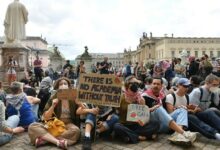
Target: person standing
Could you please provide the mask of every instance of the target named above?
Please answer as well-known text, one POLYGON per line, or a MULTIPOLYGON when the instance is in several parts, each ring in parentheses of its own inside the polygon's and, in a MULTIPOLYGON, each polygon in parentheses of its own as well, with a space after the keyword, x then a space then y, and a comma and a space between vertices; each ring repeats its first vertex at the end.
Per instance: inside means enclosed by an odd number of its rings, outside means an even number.
POLYGON ((109 74, 109 69, 108 71, 109 68, 108 57, 104 57, 104 61, 102 62, 101 63, 99 68, 100 70, 100 74, 109 74))
POLYGON ((6 41, 4 42, 9 43, 17 42, 20 40, 25 39, 26 34, 25 31, 25 24, 27 23, 28 19, 28 12, 23 4, 19 3, 19 0, 14 0, 14 2, 10 4, 9 5, 7 9, 7 10, 4 22, 5 30, 6 41))
POLYGON ((63 66, 63 70, 64 70, 69 67, 72 69, 73 66, 70 64, 70 60, 66 60, 66 64, 63 66))
POLYGON ((177 62, 174 68, 174 70, 176 74, 175 76, 180 78, 184 78, 186 76, 185 73, 186 70, 184 65, 181 64, 181 59, 179 58, 177 58, 176 62, 177 62))
POLYGON ((38 55, 37 54, 36 59, 34 62, 34 70, 35 76, 37 83, 37 87, 39 85, 39 81, 40 83, 42 79, 42 61, 40 60, 38 55))
POLYGON ((12 55, 11 57, 10 55, 8 65, 9 68, 7 73, 8 75, 8 81, 9 85, 14 81, 16 81, 16 72, 15 68, 18 66, 17 61, 14 60, 12 55))

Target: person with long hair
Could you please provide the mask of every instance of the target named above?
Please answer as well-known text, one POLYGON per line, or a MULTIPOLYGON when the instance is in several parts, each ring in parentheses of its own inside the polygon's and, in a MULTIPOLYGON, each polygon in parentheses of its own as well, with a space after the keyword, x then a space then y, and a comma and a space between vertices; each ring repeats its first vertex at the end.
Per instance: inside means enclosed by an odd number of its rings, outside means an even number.
MULTIPOLYGON (((81 103, 77 102, 76 100, 70 99, 62 99, 57 98, 57 91, 55 94, 51 96, 50 100, 47 103, 44 110, 43 117, 46 121, 50 119, 55 116, 60 120, 64 122, 66 129, 60 136, 56 137, 49 133, 47 129, 44 124, 40 123, 34 123, 29 126, 28 133, 32 144, 33 144, 37 147, 41 146, 47 143, 52 143, 56 145, 60 148, 63 149, 67 149, 67 147, 74 144, 78 141, 80 136, 79 121, 79 116, 77 113, 77 109, 78 109, 82 106, 81 103)), ((64 77, 62 77, 57 80, 54 84, 54 90, 67 89, 71 89, 71 83, 69 79, 64 77)))

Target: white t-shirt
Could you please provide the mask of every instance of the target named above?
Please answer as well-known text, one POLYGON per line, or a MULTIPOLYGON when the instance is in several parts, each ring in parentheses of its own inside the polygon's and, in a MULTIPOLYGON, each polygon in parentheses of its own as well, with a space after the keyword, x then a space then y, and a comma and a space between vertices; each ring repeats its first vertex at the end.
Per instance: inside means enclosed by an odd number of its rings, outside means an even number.
POLYGON ((16 74, 15 67, 15 66, 19 65, 16 63, 18 62, 14 60, 8 63, 8 64, 13 66, 11 67, 9 67, 7 74, 16 74), (11 64, 12 63, 14 64, 11 64))
MULTIPOLYGON (((178 107, 182 105, 185 106, 187 106, 187 100, 185 96, 186 95, 182 96, 182 97, 177 95, 175 91, 174 93, 176 98, 176 101, 174 107, 178 107)), ((168 94, 166 97, 166 103, 170 103, 172 106, 174 103, 174 99, 172 94, 168 94)))

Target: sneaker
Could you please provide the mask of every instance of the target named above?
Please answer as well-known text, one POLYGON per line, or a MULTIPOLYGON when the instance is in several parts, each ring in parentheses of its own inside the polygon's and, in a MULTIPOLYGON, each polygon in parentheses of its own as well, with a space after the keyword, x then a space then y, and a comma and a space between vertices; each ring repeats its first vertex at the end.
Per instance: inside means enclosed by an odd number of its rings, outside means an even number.
POLYGON ((88 137, 84 137, 82 148, 84 150, 91 150, 91 139, 88 137))
POLYGON ((171 135, 172 136, 168 138, 169 141, 175 144, 179 145, 190 146, 192 144, 191 141, 182 134, 175 132, 175 133, 171 135))
POLYGON ((197 134, 196 132, 185 131, 183 134, 186 138, 190 140, 192 143, 196 140, 197 134))
POLYGON ((68 147, 67 142, 66 140, 59 140, 58 145, 57 146, 62 149, 65 150, 67 150, 68 147))
POLYGON ((39 136, 37 139, 36 137, 35 144, 36 149, 37 148, 41 146, 46 144, 47 142, 41 138, 39 136))

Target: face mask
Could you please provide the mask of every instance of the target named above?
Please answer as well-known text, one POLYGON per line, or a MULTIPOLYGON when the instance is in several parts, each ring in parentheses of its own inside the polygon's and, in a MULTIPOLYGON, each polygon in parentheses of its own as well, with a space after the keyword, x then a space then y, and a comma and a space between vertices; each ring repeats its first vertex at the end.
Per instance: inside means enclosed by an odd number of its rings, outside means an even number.
POLYGON ((220 90, 219 89, 218 87, 211 87, 209 90, 211 91, 209 92, 216 93, 220 90))
POLYGON ((69 88, 68 85, 64 85, 64 84, 60 86, 59 85, 59 89, 68 89, 69 88))
POLYGON ((138 87, 137 83, 132 83, 131 87, 130 85, 130 90, 135 93, 138 91, 138 87))

